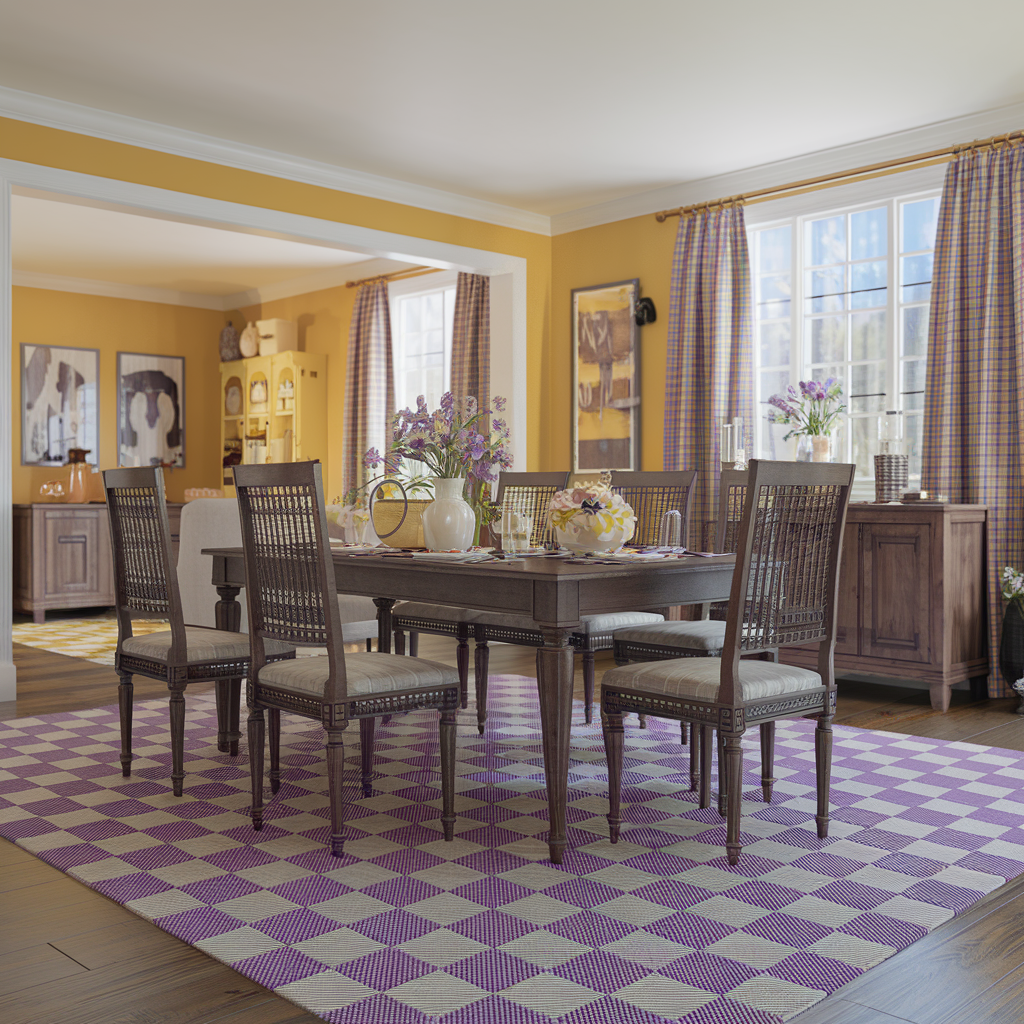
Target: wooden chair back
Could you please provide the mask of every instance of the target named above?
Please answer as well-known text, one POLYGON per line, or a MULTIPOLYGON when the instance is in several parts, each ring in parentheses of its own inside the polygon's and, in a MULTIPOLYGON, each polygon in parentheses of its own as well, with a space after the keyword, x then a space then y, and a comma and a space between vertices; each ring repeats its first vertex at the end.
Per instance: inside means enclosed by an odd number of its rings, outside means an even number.
POLYGON ((548 515, 550 502, 556 492, 565 488, 569 476, 569 472, 502 472, 499 476, 495 502, 504 510, 519 512, 532 517, 533 526, 530 539, 530 546, 539 547, 555 539, 548 515))
POLYGON ((721 470, 717 519, 713 550, 717 552, 736 552, 739 527, 743 517, 748 481, 748 470, 721 470))
POLYGON ((633 509, 636 516, 636 530, 630 543, 638 545, 654 545, 659 543, 662 517, 666 511, 678 510, 682 517, 682 544, 689 536, 690 510, 695 472, 691 470, 642 472, 636 471, 612 471, 610 485, 633 509))
POLYGON ((268 638, 300 646, 326 646, 330 663, 330 675, 323 699, 330 704, 347 696, 342 632, 335 577, 328 538, 321 465, 311 462, 234 467, 244 555, 253 677, 266 663, 263 640, 268 638))
POLYGON ((118 621, 119 644, 132 636, 131 618, 133 612, 138 617, 166 617, 173 635, 168 664, 184 664, 186 659, 186 645, 181 603, 172 551, 171 536, 161 467, 109 469, 103 473, 113 560, 115 598, 118 621))
POLYGON ((741 651, 819 643, 819 671, 826 686, 834 687, 833 660, 839 568, 843 534, 855 467, 845 464, 751 461, 743 519, 739 525, 736 558, 723 652, 720 703, 735 705, 739 694, 736 678, 741 651))

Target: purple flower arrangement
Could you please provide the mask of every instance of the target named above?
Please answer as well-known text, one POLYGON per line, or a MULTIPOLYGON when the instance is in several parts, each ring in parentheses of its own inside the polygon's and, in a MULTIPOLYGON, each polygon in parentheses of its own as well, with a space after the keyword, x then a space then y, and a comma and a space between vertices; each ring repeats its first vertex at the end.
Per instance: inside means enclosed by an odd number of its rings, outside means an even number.
POLYGON ((452 479, 466 476, 472 481, 496 481, 498 469, 511 469, 512 459, 509 447, 509 427, 501 418, 493 419, 488 430, 485 420, 495 412, 503 412, 506 399, 495 397, 493 410, 479 408, 475 397, 456 399, 449 391, 441 397, 440 408, 429 412, 423 395, 417 398, 417 410, 405 409, 395 414, 392 426, 392 440, 382 455, 374 448, 365 453, 364 464, 369 468, 383 466, 385 474, 392 475, 398 472, 402 460, 420 462, 431 477, 452 479))
POLYGON ((772 408, 769 422, 787 424, 793 427, 785 436, 785 440, 798 435, 825 436, 830 435, 835 421, 845 408, 841 401, 842 389, 837 379, 831 376, 822 382, 812 381, 800 381, 799 388, 789 385, 785 395, 774 394, 768 399, 772 408))

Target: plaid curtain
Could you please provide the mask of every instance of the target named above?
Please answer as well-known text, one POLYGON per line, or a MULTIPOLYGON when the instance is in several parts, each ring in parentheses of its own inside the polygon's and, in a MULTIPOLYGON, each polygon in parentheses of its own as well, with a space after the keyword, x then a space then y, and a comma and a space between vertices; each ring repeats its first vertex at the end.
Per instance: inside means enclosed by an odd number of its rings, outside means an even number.
POLYGON ((947 495, 954 502, 988 505, 987 584, 991 697, 1012 695, 998 673, 998 652, 1003 614, 1000 579, 1004 565, 1021 568, 1024 557, 1024 485, 1022 479, 1024 436, 1024 148, 1016 145, 957 154, 948 166, 939 214, 932 281, 922 448, 922 489, 947 495))
POLYGON ((696 469, 688 546, 701 550, 704 523, 715 521, 720 460, 720 423, 741 416, 745 433, 753 427, 753 362, 749 260, 743 210, 739 205, 700 211, 680 220, 672 266, 665 407, 664 470, 696 469))
POLYGON ((350 324, 343 426, 343 486, 345 491, 366 482, 374 473, 363 466, 363 457, 371 446, 382 452, 389 436, 395 403, 392 347, 387 282, 382 278, 359 286, 350 324))
POLYGON ((454 312, 451 365, 451 391, 455 397, 475 396, 481 407, 486 407, 490 398, 489 277, 459 272, 454 312))

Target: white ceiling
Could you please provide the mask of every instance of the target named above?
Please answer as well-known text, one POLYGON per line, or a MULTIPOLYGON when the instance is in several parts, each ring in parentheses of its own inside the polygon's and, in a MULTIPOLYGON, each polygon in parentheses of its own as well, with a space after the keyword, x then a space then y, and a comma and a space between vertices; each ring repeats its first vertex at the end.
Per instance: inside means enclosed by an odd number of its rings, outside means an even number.
MULTIPOLYGON (((366 264, 367 255, 281 239, 150 217, 128 212, 16 194, 12 198, 12 263, 17 280, 26 280, 28 275, 47 275, 91 281, 115 282, 139 288, 162 288, 202 296, 228 296, 293 282, 301 286, 313 275, 355 264, 366 264)), ((358 267, 352 273, 339 274, 339 280, 361 276, 358 267)))
POLYGON ((1021 0, 861 0, 856 4, 803 0, 631 0, 517 0, 507 4, 470 0, 290 0, 175 0, 171 3, 148 0, 0 0, 0 85, 349 169, 549 215, 1015 103, 1024 98, 1024 64, 1019 57, 1024 11, 1021 0))

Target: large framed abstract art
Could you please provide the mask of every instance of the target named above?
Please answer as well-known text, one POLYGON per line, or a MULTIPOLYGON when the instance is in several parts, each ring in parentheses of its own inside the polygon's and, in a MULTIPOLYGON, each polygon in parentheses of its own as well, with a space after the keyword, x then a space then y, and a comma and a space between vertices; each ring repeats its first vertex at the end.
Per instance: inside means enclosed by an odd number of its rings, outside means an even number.
POLYGON ((184 395, 185 372, 184 357, 118 352, 117 358, 118 400, 118 467, 141 467, 157 465, 176 468, 185 466, 185 418, 184 395))
POLYGON ((66 464, 70 448, 87 449, 86 461, 98 464, 98 382, 99 350, 46 345, 21 344, 21 418, 22 464, 52 466, 66 464))
POLYGON ((572 290, 573 365, 573 471, 577 473, 640 469, 639 330, 634 318, 639 294, 639 278, 572 290))

